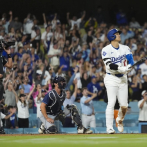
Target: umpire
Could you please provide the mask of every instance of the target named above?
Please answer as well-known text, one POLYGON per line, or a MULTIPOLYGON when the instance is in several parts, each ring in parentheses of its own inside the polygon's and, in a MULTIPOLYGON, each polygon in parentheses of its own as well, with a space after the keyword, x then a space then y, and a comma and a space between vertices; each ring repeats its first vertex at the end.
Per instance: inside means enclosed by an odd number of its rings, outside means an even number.
MULTIPOLYGON (((0 102, 3 98, 4 89, 3 82, 3 78, 4 72, 3 71, 3 67, 12 68, 12 62, 11 51, 8 47, 7 49, 3 47, 0 47, 0 102), (4 56, 2 56, 2 52, 4 49, 7 54, 8 59, 4 58, 4 56)), ((5 132, 4 132, 2 127, 1 126, 1 122, 0 124, 0 134, 5 134, 5 132)), ((0 109, 0 123, 1 121, 1 107, 0 109)), ((2 42, 1 45, 3 46, 2 42)))

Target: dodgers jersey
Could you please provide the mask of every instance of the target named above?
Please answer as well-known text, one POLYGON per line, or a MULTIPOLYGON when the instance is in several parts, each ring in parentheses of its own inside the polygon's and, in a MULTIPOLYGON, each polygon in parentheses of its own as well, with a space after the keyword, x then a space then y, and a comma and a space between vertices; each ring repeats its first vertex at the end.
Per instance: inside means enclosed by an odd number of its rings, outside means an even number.
POLYGON ((119 74, 121 73, 116 70, 112 70, 106 66, 106 64, 108 61, 112 61, 110 62, 116 64, 119 66, 127 66, 127 59, 131 61, 130 62, 129 64, 133 65, 134 63, 135 62, 131 60, 133 60, 132 54, 129 47, 125 45, 119 44, 119 48, 115 48, 110 44, 108 45, 102 49, 101 56, 102 54, 102 59, 105 59, 105 61, 103 60, 106 67, 106 72, 109 73, 115 74, 119 74), (131 59, 127 57, 130 57, 131 55, 131 59))

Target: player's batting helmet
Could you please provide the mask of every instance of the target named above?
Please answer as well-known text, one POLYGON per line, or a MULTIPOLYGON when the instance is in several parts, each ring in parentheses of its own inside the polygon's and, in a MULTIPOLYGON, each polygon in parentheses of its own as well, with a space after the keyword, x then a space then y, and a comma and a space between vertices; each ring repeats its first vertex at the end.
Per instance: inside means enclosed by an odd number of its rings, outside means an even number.
POLYGON ((113 40, 115 40, 116 36, 116 35, 113 34, 117 33, 121 34, 121 31, 119 31, 116 29, 112 29, 108 32, 107 37, 110 42, 113 40))

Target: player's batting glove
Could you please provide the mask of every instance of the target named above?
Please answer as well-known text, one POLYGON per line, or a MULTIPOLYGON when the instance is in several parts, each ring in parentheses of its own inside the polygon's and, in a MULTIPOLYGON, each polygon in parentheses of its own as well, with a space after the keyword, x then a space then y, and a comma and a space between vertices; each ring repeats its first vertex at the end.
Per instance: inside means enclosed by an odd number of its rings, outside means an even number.
POLYGON ((127 66, 127 73, 129 73, 132 69, 131 67, 130 69, 131 65, 129 63, 127 66))
POLYGON ((129 69, 130 65, 126 65, 128 66, 120 66, 118 67, 118 71, 123 74, 125 74, 129 72, 130 71, 130 67, 129 69))

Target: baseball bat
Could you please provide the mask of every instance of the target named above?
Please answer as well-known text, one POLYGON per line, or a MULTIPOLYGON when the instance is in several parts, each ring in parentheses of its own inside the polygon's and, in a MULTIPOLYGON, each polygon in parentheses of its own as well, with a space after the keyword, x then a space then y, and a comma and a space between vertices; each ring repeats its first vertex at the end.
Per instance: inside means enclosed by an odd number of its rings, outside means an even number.
POLYGON ((138 61, 129 68, 133 68, 133 67, 142 63, 145 62, 145 61, 147 58, 146 57, 142 58, 142 59, 138 61))

